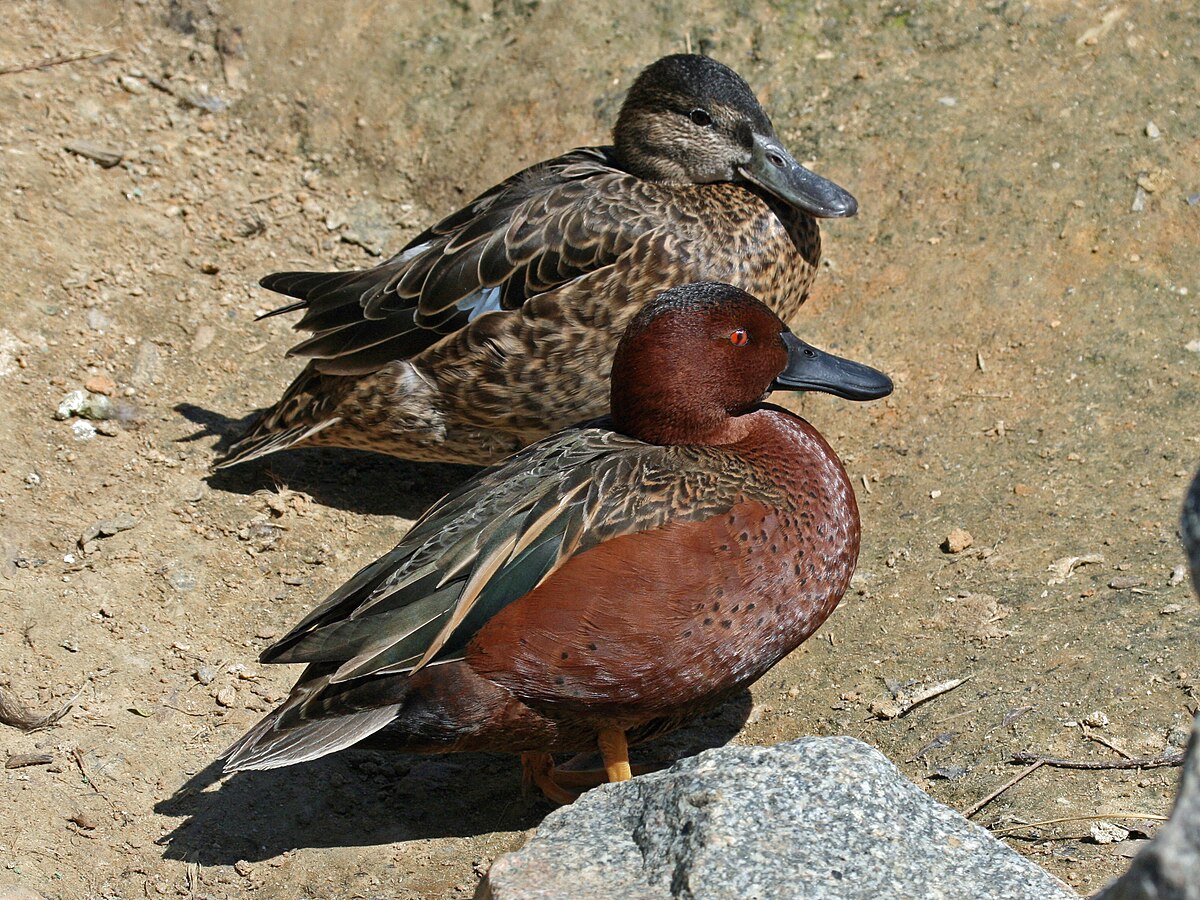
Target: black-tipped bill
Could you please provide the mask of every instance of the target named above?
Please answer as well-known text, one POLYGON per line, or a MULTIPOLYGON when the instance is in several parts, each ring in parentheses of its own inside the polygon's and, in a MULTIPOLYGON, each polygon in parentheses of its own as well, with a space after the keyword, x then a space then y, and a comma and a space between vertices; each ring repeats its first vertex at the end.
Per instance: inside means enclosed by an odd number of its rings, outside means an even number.
POLYGON ((849 217, 856 214, 858 207, 856 199, 846 190, 800 165, 775 137, 755 134, 751 161, 740 169, 741 176, 758 185, 793 206, 819 218, 849 217))
POLYGON ((892 381, 887 375, 873 368, 817 349, 788 332, 781 334, 788 351, 787 368, 774 380, 772 390, 796 390, 825 392, 849 400, 863 401, 878 399, 889 395, 893 389, 892 381))

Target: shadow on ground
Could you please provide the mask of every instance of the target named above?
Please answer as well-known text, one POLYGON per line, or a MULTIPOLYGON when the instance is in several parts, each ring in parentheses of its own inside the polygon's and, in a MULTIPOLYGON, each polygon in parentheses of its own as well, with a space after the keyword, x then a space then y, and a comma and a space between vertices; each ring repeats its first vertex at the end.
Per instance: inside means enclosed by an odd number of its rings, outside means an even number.
MULTIPOLYGON (((320 505, 367 515, 384 515, 416 519, 435 501, 478 471, 477 467, 444 463, 414 462, 368 452, 330 448, 310 448, 285 451, 227 469, 212 471, 205 480, 213 490, 245 495, 261 490, 284 486, 311 496, 320 505)), ((214 454, 221 454, 244 432, 257 413, 241 419, 234 419, 201 407, 185 403, 176 405, 175 410, 186 419, 204 427, 180 440, 188 442, 214 436, 220 438, 213 448, 214 454)))
MULTIPOLYGON (((170 797, 155 806, 156 813, 185 820, 158 842, 167 846, 165 857, 212 866, 265 860, 298 848, 380 845, 421 839, 472 836, 499 831, 519 831, 535 827, 554 806, 537 794, 523 795, 520 768, 514 755, 467 753, 427 756, 352 750, 313 762, 276 770, 237 773, 222 782, 219 760, 192 776, 170 797)), ((752 706, 751 694, 745 690, 695 724, 635 750, 632 761, 668 762, 727 743, 744 725, 752 706)))

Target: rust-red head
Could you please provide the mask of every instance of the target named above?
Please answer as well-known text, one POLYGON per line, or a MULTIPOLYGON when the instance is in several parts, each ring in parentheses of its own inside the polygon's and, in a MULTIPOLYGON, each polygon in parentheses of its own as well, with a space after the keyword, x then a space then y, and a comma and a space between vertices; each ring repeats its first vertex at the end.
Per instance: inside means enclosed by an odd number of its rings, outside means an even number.
POLYGON ((631 322, 617 348, 612 371, 611 410, 617 429, 653 444, 720 444, 730 419, 750 411, 774 389, 821 391, 852 400, 871 400, 888 395, 892 389, 890 378, 875 369, 819 350, 796 338, 775 314, 751 294, 726 284, 703 282, 675 287, 652 298, 631 322))

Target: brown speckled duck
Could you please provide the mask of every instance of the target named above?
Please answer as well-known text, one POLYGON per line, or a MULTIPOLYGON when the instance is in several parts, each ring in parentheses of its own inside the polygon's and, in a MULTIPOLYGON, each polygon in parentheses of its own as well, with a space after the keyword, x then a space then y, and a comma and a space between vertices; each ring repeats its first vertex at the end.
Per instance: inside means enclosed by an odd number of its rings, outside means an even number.
POLYGON ((556 772, 551 752, 601 749, 608 781, 629 778, 628 745, 669 732, 757 679, 816 630, 839 602, 857 561, 860 527, 853 489, 834 451, 807 421, 762 401, 773 388, 825 391, 854 401, 884 397, 892 388, 886 375, 820 351, 797 339, 776 315, 747 293, 727 285, 697 284, 673 288, 643 306, 620 341, 611 374, 611 417, 571 427, 482 472, 435 504, 392 551, 362 570, 262 656, 262 662, 308 663, 288 699, 226 751, 226 771, 272 768, 310 760, 356 744, 414 752, 484 750, 522 753, 526 772, 551 798, 565 803, 587 777, 556 772))
POLYGON ((577 149, 516 174, 413 239, 397 256, 374 268, 341 273, 285 272, 265 277, 262 286, 297 299, 267 315, 304 310, 295 328, 312 334, 289 352, 311 360, 277 404, 263 413, 218 465, 228 466, 296 446, 335 446, 376 451, 422 461, 487 464, 565 426, 606 412, 611 355, 625 326, 647 298, 672 285, 702 280, 727 281, 756 295, 788 322, 806 299, 821 251, 817 217, 851 216, 858 208, 851 194, 799 165, 782 145, 751 89, 732 69, 704 56, 673 54, 647 67, 632 84, 616 122, 613 146, 577 149))

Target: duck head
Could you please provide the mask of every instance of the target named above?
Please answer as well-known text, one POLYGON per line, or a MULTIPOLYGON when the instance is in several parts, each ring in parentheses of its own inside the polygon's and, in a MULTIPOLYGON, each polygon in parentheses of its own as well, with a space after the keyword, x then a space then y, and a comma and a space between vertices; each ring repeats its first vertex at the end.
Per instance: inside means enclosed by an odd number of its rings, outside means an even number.
POLYGON ((704 282, 671 288, 649 301, 630 323, 617 348, 612 369, 611 414, 617 429, 651 444, 725 444, 737 430, 730 427, 733 419, 754 409, 773 390, 820 391, 851 400, 871 400, 890 395, 893 383, 885 374, 867 366, 822 351, 797 338, 768 307, 748 293, 727 284, 704 282))
POLYGON ((630 172, 648 180, 672 183, 744 182, 754 184, 792 206, 817 217, 847 217, 857 213, 857 201, 843 188, 801 166, 781 144, 767 115, 745 81, 735 71, 703 55, 679 54, 662 58, 642 71, 628 92, 614 128, 614 141, 618 162, 630 172))

